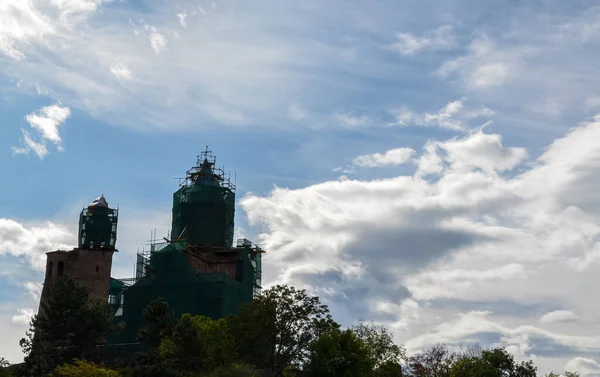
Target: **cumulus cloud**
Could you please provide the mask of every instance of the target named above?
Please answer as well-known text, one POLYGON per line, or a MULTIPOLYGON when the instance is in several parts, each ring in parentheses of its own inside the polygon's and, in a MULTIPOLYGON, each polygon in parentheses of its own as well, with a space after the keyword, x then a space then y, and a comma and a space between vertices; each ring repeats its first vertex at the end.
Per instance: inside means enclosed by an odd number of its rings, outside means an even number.
POLYGON ((353 159, 353 164, 357 166, 366 167, 373 167, 393 165, 400 165, 410 161, 415 151, 410 148, 397 148, 389 150, 382 154, 381 153, 377 153, 359 156, 353 159))
POLYGON ((25 55, 19 48, 19 44, 26 43, 39 42, 47 35, 55 33, 55 27, 51 19, 37 9, 34 3, 30 1, 10 0, 0 2, 0 52, 14 59, 19 60, 24 59, 25 55))
POLYGON ((26 325, 30 323, 31 319, 34 315, 34 310, 29 308, 23 308, 18 310, 19 314, 14 315, 12 318, 12 322, 16 324, 26 325))
MULTIPOLYGON (((76 238, 68 229, 63 226, 49 222, 42 224, 22 224, 16 221, 4 218, 0 218, 0 255, 6 254, 25 258, 36 270, 43 271, 45 266, 45 253, 52 250, 61 249, 66 250, 72 248, 76 242, 76 238)), ((34 291, 34 286, 29 287, 34 291)))
POLYGON ((508 49, 498 47, 494 41, 486 37, 481 37, 472 41, 466 55, 453 59, 447 61, 439 68, 438 73, 441 77, 448 77, 452 75, 459 75, 462 79, 467 87, 475 89, 484 89, 501 85, 511 78, 519 68, 523 59, 534 53, 533 49, 526 46, 522 46, 508 49))
POLYGON ((43 107, 38 111, 27 115, 25 119, 33 130, 37 131, 40 141, 34 141, 28 131, 22 130, 23 134, 22 147, 13 147, 14 154, 23 154, 34 153, 42 160, 48 153, 46 145, 47 140, 57 145, 58 151, 63 149, 61 144, 62 140, 60 134, 60 128, 70 116, 71 112, 69 108, 54 104, 54 105, 43 107))
POLYGON ((154 30, 154 27, 149 36, 150 43, 152 48, 156 53, 160 53, 166 47, 167 41, 166 37, 155 29, 154 30))
POLYGON ((583 377, 595 377, 600 375, 600 363, 592 359, 580 357, 577 357, 572 359, 566 364, 565 368, 566 370, 578 373, 583 377))
POLYGON ((445 25, 427 33, 426 35, 421 37, 410 33, 399 33, 397 36, 397 41, 391 45, 391 48, 403 55, 408 56, 415 55, 425 50, 431 50, 448 49, 454 47, 456 43, 453 34, 452 36, 453 27, 449 25, 445 25))
POLYGON ((544 314, 540 319, 540 323, 547 323, 568 322, 577 321, 579 318, 579 316, 573 312, 568 310, 557 310, 544 314))
POLYGON ((110 68, 111 73, 118 79, 121 80, 131 80, 133 76, 131 72, 125 65, 121 64, 116 64, 110 68))
POLYGON ((462 111, 465 106, 463 100, 457 100, 448 103, 436 113, 428 113, 418 114, 405 107, 393 112, 395 116, 395 122, 391 123, 392 126, 401 126, 405 127, 410 126, 436 127, 456 131, 465 131, 467 121, 479 118, 488 118, 496 114, 493 110, 483 107, 479 109, 471 109, 466 112, 462 111))
POLYGON ((23 286, 26 290, 27 292, 35 303, 38 303, 41 295, 42 289, 43 287, 41 283, 35 282, 31 282, 31 281, 23 284, 23 286))
MULTIPOLYGON (((349 322, 359 317, 373 318, 394 327, 398 340, 414 349, 439 342, 481 341, 485 344, 501 344, 523 357, 554 357, 573 354, 600 355, 600 338, 592 335, 596 324, 586 321, 586 330, 577 335, 564 335, 556 322, 544 322, 548 330, 536 327, 539 318, 560 306, 567 310, 574 305, 589 313, 600 311, 600 306, 586 297, 593 294, 596 278, 591 271, 580 272, 564 262, 594 251, 600 234, 600 199, 591 188, 598 184, 600 147, 593 141, 600 137, 599 119, 583 123, 549 145, 542 154, 525 165, 528 155, 526 149, 516 146, 505 146, 501 135, 485 133, 483 128, 446 141, 428 142, 420 153, 414 174, 370 181, 343 179, 292 190, 278 187, 267 196, 248 195, 240 201, 251 226, 264 226, 258 240, 269 252, 265 258, 265 281, 289 283, 320 290, 336 315, 349 322), (394 310, 404 302, 413 302, 417 313, 408 323, 394 310), (423 170, 436 172, 435 176, 423 179, 423 170)), ((594 258, 587 263, 599 263, 594 258)))
POLYGON ((187 15, 184 11, 183 13, 179 13, 178 12, 177 17, 179 20, 180 24, 183 28, 187 27, 187 20, 186 22, 187 15))

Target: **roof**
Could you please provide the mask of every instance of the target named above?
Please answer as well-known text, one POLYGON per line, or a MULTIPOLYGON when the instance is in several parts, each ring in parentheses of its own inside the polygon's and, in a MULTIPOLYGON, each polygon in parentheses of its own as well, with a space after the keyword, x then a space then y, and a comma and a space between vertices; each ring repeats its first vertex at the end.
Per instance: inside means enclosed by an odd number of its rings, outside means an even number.
POLYGON ((101 195, 101 196, 93 201, 88 207, 89 208, 109 208, 109 206, 105 198, 104 199, 104 195, 101 195))

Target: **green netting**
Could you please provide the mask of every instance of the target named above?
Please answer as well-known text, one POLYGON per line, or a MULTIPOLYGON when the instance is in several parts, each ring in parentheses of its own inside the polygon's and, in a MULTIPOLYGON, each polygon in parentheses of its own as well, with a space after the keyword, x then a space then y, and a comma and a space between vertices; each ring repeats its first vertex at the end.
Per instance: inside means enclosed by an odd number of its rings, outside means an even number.
POLYGON ((79 233, 79 248, 92 249, 99 247, 102 248, 114 248, 116 243, 116 237, 118 217, 118 211, 113 209, 105 208, 90 208, 83 209, 80 216, 79 233))
POLYGON ((140 279, 124 291, 124 300, 122 308, 122 314, 116 320, 125 322, 125 328, 117 335, 108 340, 112 344, 135 343, 143 320, 143 311, 149 302, 160 297, 165 299, 174 312, 175 318, 179 318, 183 314, 188 313, 207 316, 216 319, 237 313, 242 303, 251 301, 255 292, 256 278, 256 272, 250 257, 252 249, 238 249, 239 263, 239 273, 236 280, 222 274, 199 274, 188 262, 183 251, 179 245, 169 245, 159 252, 155 252, 150 255, 148 275, 140 279))
POLYGON ((173 204, 172 238, 185 238, 191 245, 204 245, 228 248, 232 247, 234 226, 235 196, 234 192, 228 188, 215 185, 198 183, 188 186, 184 186, 174 193, 173 204))

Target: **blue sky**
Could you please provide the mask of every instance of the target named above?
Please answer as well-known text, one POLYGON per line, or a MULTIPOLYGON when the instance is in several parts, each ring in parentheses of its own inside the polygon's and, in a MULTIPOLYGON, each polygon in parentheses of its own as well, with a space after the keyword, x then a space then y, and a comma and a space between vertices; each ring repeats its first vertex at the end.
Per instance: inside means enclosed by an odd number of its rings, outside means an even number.
POLYGON ((534 359, 542 372, 572 370, 587 376, 600 376, 600 307, 594 299, 600 250, 600 198, 597 193, 600 159, 600 95, 597 62, 600 57, 600 9, 594 1, 384 1, 278 1, 4 0, 0 4, 0 170, 5 178, 0 186, 0 330, 7 336, 0 353, 17 362, 21 357, 18 343, 29 315, 37 306, 45 251, 74 245, 79 209, 101 194, 121 209, 118 248, 112 275, 124 278, 132 272, 136 249, 143 246, 155 227, 159 235, 168 232, 172 192, 197 155, 207 144, 227 170, 237 173, 237 232, 265 246, 265 283, 292 283, 320 295, 339 320, 349 325, 363 316, 387 325, 411 353, 437 342, 481 341, 485 346, 504 345, 519 359, 534 359))

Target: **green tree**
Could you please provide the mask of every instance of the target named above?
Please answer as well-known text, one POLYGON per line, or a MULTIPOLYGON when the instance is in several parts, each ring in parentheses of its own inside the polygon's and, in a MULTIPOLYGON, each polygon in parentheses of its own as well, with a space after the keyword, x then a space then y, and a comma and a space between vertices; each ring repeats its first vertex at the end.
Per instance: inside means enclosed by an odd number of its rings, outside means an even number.
MULTIPOLYGON (((581 376, 577 373, 566 371, 565 373, 565 377, 579 377, 581 376)), ((544 377, 560 377, 560 375, 553 372, 551 372, 544 377)))
POLYGON ((138 339, 153 347, 157 347, 161 345, 162 340, 170 336, 174 325, 173 312, 166 301, 161 297, 150 302, 143 311, 143 324, 138 335, 138 339))
POLYGON ((358 324, 350 329, 358 336, 368 349, 375 368, 385 365, 387 369, 397 369, 403 359, 406 355, 405 349, 395 344, 393 340, 393 337, 386 327, 362 320, 358 324))
POLYGON ((77 360, 72 364, 65 364, 57 367, 52 374, 53 377, 120 377, 120 374, 116 371, 99 366, 93 363, 81 360, 77 360))
POLYGON ((516 363, 512 355, 502 348, 498 348, 490 350, 483 350, 480 356, 471 356, 463 357, 456 361, 451 369, 450 376, 453 377, 518 377, 536 377, 538 371, 531 361, 516 363))
POLYGON ((339 327, 333 320, 326 305, 322 305, 318 297, 308 295, 305 290, 299 290, 286 285, 278 285, 267 290, 253 300, 252 304, 243 306, 238 316, 230 317, 229 321, 236 343, 236 351, 243 361, 260 369, 268 370, 274 377, 280 377, 287 366, 297 366, 303 364, 308 357, 310 345, 318 339, 320 335, 339 327))
POLYGON ((214 371, 207 375, 207 377, 259 377, 259 374, 250 366, 246 364, 234 363, 232 365, 217 368, 214 371))
POLYGON ((25 360, 29 375, 34 376, 43 375, 51 371, 58 365, 70 362, 75 359, 93 359, 97 345, 102 342, 111 330, 111 314, 110 307, 107 301, 89 298, 87 288, 78 283, 66 275, 58 279, 55 283, 48 297, 41 304, 40 313, 32 318, 30 328, 25 337, 20 342, 23 351, 26 355, 25 360))
POLYGON ((135 367, 133 370, 133 377, 159 377, 175 375, 175 372, 167 369, 162 360, 158 349, 163 340, 167 339, 172 336, 174 325, 174 320, 173 311, 162 297, 149 302, 143 312, 143 322, 138 335, 138 339, 148 345, 149 349, 144 352, 140 352, 135 355, 135 367))
POLYGON ((214 320, 204 316, 193 316, 185 313, 178 322, 174 329, 171 337, 163 340, 159 348, 161 357, 166 364, 175 369, 189 371, 201 371, 209 373, 219 368, 230 366, 235 361, 234 340, 224 319, 214 320))
POLYGON ((375 377, 400 377, 404 376, 403 370, 400 362, 392 361, 388 361, 381 364, 374 370, 373 375, 375 377))
POLYGON ((416 377, 450 377, 450 369, 456 360, 458 355, 448 349, 448 347, 442 344, 438 344, 434 346, 408 358, 406 375, 416 377))
POLYGON ((338 329, 334 329, 321 335, 318 340, 310 345, 310 355, 306 367, 309 377, 363 377, 370 376, 373 370, 374 364, 370 351, 365 344, 352 330, 348 329, 344 331, 338 329))

